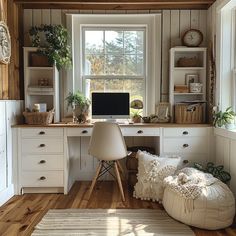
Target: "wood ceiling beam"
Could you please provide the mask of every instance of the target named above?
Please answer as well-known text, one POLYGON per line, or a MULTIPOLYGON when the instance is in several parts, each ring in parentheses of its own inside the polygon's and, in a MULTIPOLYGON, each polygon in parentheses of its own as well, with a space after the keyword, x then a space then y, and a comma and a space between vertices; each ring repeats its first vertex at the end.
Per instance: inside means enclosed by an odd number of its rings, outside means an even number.
POLYGON ((96 1, 92 0, 71 0, 67 1, 63 0, 56 0, 52 1, 44 0, 14 0, 14 2, 18 4, 22 4, 23 8, 40 8, 59 9, 57 8, 64 9, 80 9, 87 10, 85 9, 96 10, 129 10, 134 9, 132 10, 161 9, 207 9, 215 0, 193 0, 189 1, 185 0, 144 0, 100 0, 96 1))

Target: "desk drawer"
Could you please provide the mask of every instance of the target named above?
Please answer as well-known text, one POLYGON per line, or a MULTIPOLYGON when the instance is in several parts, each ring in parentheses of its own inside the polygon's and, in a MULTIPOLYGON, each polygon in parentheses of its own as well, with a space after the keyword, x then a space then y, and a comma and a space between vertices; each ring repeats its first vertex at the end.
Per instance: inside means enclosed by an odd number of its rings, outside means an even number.
POLYGON ((28 171, 23 171, 21 175, 22 183, 22 187, 63 187, 64 179, 63 171, 40 171, 36 172, 28 171))
POLYGON ((160 130, 159 128, 143 127, 121 127, 121 129, 123 136, 159 136, 160 134, 160 130))
POLYGON ((21 135, 23 138, 26 137, 40 138, 49 137, 57 137, 62 138, 63 136, 63 128, 47 128, 41 127, 43 128, 22 128, 21 131, 21 135))
POLYGON ((43 153, 47 154, 52 153, 63 153, 63 139, 60 139, 44 138, 42 139, 22 139, 22 153, 36 153, 34 154, 41 153, 41 154, 43 153))
POLYGON ((87 127, 89 128, 83 127, 85 128, 67 128, 67 136, 91 136, 92 132, 92 127, 87 127))
POLYGON ((208 129, 206 128, 191 128, 185 127, 187 128, 182 127, 180 128, 164 128, 163 130, 164 137, 194 137, 192 136, 201 137, 206 137, 208 134, 208 129))
POLYGON ((206 138, 203 138, 194 137, 190 138, 164 138, 163 142, 163 149, 164 153, 192 153, 190 154, 199 153, 208 153, 208 143, 206 138))
POLYGON ((63 170, 63 155, 25 155, 22 159, 22 168, 20 169, 27 171, 31 171, 35 170, 38 171, 59 170, 63 170))

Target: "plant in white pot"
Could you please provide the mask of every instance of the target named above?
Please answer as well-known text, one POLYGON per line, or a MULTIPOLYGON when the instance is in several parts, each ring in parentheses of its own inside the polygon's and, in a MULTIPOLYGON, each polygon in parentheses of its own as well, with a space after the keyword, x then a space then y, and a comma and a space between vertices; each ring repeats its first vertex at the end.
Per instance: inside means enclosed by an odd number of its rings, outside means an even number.
POLYGON ((71 107, 73 112, 73 122, 77 122, 82 123, 86 122, 88 117, 90 104, 91 104, 91 101, 87 98, 80 92, 79 91, 75 93, 70 92, 66 98, 67 104, 67 108, 71 107))
POLYGON ((214 119, 213 124, 215 127, 220 127, 225 126, 226 129, 230 130, 235 128, 235 118, 236 114, 233 110, 232 107, 228 107, 225 111, 226 112, 219 111, 214 113, 213 115, 214 119))

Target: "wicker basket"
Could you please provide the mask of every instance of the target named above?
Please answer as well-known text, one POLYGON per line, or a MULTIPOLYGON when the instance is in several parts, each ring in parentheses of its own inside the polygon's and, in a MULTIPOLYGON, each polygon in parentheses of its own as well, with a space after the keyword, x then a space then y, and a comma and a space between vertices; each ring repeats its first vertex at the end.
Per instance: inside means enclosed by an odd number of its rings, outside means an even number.
POLYGON ((175 122, 183 124, 183 123, 190 124, 194 124, 203 123, 203 114, 204 104, 176 104, 175 107, 175 122))
POLYGON ((36 125, 41 124, 47 125, 52 123, 54 115, 54 110, 52 110, 48 112, 23 112, 23 114, 25 118, 25 123, 28 124, 36 125))
POLYGON ((179 58, 179 60, 177 62, 177 66, 180 67, 197 67, 201 65, 201 63, 198 58, 194 57, 193 58, 181 57, 183 58, 179 58))
POLYGON ((48 60, 47 56, 42 55, 36 52, 31 52, 30 55, 30 66, 35 67, 47 67, 51 66, 48 60))

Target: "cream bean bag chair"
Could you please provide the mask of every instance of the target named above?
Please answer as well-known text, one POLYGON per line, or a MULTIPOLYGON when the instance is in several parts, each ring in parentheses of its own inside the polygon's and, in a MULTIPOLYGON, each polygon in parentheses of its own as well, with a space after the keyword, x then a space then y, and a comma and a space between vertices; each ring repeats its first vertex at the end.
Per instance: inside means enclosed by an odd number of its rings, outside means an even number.
POLYGON ((163 199, 163 206, 169 215, 182 223, 204 229, 215 230, 228 227, 232 224, 235 213, 235 200, 233 194, 226 184, 215 178, 210 174, 204 173, 193 168, 184 168, 175 176, 170 176, 164 179, 164 187, 165 187, 163 199))

